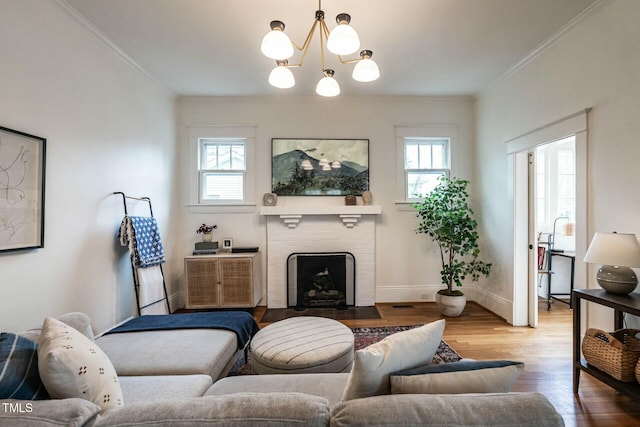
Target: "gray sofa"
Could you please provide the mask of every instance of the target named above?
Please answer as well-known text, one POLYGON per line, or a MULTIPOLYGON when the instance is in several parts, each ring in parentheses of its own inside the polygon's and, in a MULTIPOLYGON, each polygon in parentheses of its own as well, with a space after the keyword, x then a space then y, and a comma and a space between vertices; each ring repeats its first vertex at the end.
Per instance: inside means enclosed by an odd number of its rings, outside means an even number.
MULTIPOLYGON (((166 425, 171 426, 220 425, 243 426, 267 425, 288 426, 426 425, 449 426, 564 426, 562 418, 546 398, 538 393, 492 393, 447 395, 425 394, 407 394, 385 395, 342 401, 342 396, 350 374, 326 374, 256 375, 224 377, 241 354, 236 348, 236 340, 233 333, 217 330, 183 330, 171 331, 138 332, 106 335, 94 340, 108 356, 117 371, 124 398, 124 406, 104 411, 90 401, 76 398, 30 401, 0 400, 0 425, 25 426, 71 425, 82 426, 166 425)), ((73 313, 58 318, 93 339, 88 317, 79 313, 73 313)), ((37 341, 38 330, 23 334, 37 341)))

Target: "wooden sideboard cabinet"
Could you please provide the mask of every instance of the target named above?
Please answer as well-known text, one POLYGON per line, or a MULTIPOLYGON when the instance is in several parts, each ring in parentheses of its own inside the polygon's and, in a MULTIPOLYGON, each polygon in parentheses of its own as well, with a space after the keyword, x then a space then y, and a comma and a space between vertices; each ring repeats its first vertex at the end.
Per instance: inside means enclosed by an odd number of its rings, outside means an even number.
POLYGON ((262 297, 261 293, 260 266, 260 253, 226 254, 188 256, 184 259, 185 271, 185 307, 191 309, 224 307, 251 308, 256 306, 262 297))

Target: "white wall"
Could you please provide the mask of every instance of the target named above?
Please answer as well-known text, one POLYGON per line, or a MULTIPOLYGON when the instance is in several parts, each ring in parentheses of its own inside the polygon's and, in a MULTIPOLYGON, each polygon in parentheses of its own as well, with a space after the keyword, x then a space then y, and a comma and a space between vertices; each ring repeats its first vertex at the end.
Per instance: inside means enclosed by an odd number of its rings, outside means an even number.
MULTIPOLYGON (((266 219, 258 215, 256 208, 247 213, 235 213, 187 208, 188 182, 188 149, 187 126, 210 125, 256 125, 257 166, 256 187, 256 205, 262 205, 262 194, 270 191, 271 175, 271 138, 280 137, 307 138, 364 138, 370 140, 370 187, 373 194, 373 204, 382 206, 382 215, 376 219, 376 301, 416 301, 422 298, 433 300, 433 294, 441 288, 439 259, 432 245, 426 236, 413 233, 418 223, 413 210, 400 210, 395 203, 401 195, 396 195, 396 157, 395 126, 421 124, 450 125, 459 126, 459 137, 452 149, 452 175, 464 178, 472 178, 473 100, 468 97, 377 97, 322 99, 316 96, 305 98, 222 98, 190 97, 180 98, 177 104, 181 166, 180 196, 181 212, 177 251, 188 256, 199 237, 194 233, 198 225, 204 222, 218 224, 214 238, 232 237, 236 246, 259 246, 264 252, 266 243, 266 219)), ((343 197, 278 198, 278 203, 332 203, 344 204, 343 197)), ((179 268, 183 259, 176 259, 174 267, 179 268)))
MULTIPOLYGON (((44 315, 57 315, 69 311, 84 311, 91 315, 97 333, 132 315, 131 271, 127 254, 116 242, 116 234, 123 212, 121 199, 112 195, 113 191, 150 196, 163 233, 167 253, 173 250, 171 214, 175 164, 174 96, 131 67, 54 1, 0 0, 0 125, 47 138, 45 245, 43 249, 0 254, 0 307, 2 330, 12 331, 41 326, 44 315)), ((174 276, 169 267, 168 276, 174 276)))
MULTIPOLYGON (((481 223, 490 239, 490 251, 499 268, 494 271, 496 280, 487 284, 484 291, 498 294, 509 300, 513 298, 513 284, 511 268, 513 261, 513 232, 512 195, 506 179, 510 173, 504 142, 512 138, 589 107, 594 109, 589 113, 588 158, 588 219, 589 241, 595 231, 609 232, 613 230, 640 234, 638 215, 640 199, 637 195, 636 173, 639 155, 640 115, 640 26, 636 23, 640 12, 640 2, 633 0, 608 0, 602 2, 563 36, 523 67, 483 91, 477 98, 477 197, 483 216, 481 223)), ((612 328, 611 313, 590 308, 589 324, 596 327, 612 328)), ((588 283, 576 283, 577 288, 596 288, 595 275, 597 266, 589 266, 588 283)), ((509 319, 510 313, 497 313, 509 319)))

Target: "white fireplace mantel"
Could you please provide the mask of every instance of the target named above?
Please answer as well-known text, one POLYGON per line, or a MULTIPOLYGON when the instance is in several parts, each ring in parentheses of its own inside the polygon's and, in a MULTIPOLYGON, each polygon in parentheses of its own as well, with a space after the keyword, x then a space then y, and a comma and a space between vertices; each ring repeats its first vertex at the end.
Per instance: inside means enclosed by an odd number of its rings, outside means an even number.
POLYGON ((325 204, 310 200, 301 201, 297 200, 293 203, 286 199, 282 204, 274 206, 261 206, 259 212, 261 217, 265 219, 267 235, 267 307, 272 308, 285 308, 289 306, 287 287, 288 279, 288 257, 295 253, 347 252, 355 256, 355 306, 371 306, 375 304, 375 291, 376 287, 375 274, 376 242, 375 235, 376 222, 382 210, 380 206, 366 205, 357 205, 325 204))
POLYGON ((295 228, 305 216, 315 215, 334 216, 341 221, 347 228, 353 228, 358 222, 363 215, 380 215, 382 212, 381 206, 375 205, 327 205, 325 206, 262 206, 259 211, 260 215, 267 216, 278 216, 287 227, 291 228, 295 228))

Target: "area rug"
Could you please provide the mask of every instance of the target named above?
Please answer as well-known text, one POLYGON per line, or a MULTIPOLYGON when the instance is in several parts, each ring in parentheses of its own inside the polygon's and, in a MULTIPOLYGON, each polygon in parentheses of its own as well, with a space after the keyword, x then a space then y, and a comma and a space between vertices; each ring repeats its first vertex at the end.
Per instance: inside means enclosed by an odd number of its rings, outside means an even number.
MULTIPOLYGON (((379 341, 391 334, 415 328, 423 325, 414 325, 412 326, 376 327, 370 327, 352 328, 354 335, 354 344, 355 350, 363 349, 369 345, 379 341)), ((440 364, 454 362, 460 360, 461 356, 443 340, 442 340, 433 358, 432 364, 440 364)), ((248 375, 253 374, 251 368, 251 353, 249 350, 246 364, 243 356, 240 358, 227 376, 248 375)))
POLYGON ((298 312, 293 308, 271 309, 267 309, 260 321, 262 323, 270 323, 282 320, 290 317, 307 316, 325 317, 337 320, 364 320, 381 319, 380 315, 375 306, 365 307, 347 307, 346 309, 330 308, 307 308, 298 312))

